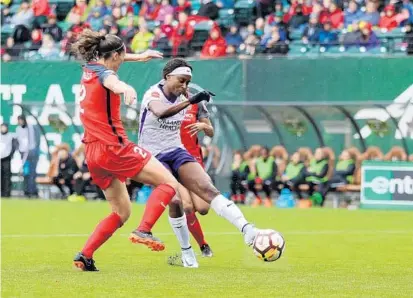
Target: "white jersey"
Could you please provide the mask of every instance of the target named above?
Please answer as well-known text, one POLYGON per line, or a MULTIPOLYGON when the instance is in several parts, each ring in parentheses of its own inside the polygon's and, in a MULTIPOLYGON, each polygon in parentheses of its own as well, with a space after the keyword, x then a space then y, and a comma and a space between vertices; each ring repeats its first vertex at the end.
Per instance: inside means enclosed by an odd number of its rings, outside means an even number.
POLYGON ((163 81, 162 81, 157 84, 150 87, 148 91, 144 95, 140 110, 140 125, 139 130, 138 145, 149 151, 154 156, 180 148, 184 148, 181 141, 180 133, 180 129, 182 122, 184 119, 187 108, 181 111, 177 114, 168 118, 160 119, 149 110, 149 102, 156 100, 168 105, 175 105, 187 100, 183 95, 179 96, 174 102, 168 99, 161 88, 163 81))

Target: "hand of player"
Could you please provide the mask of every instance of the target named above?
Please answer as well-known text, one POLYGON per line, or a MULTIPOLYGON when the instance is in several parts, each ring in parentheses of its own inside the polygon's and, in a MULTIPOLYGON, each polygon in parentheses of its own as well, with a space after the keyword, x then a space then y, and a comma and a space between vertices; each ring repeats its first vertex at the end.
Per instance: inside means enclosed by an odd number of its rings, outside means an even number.
POLYGON ((129 86, 128 85, 124 92, 124 101, 126 105, 132 105, 137 99, 137 94, 133 87, 129 86))
POLYGON ((162 59, 163 57, 163 53, 160 52, 155 50, 146 50, 146 51, 139 55, 141 55, 140 61, 146 62, 152 59, 162 59))
POLYGON ((200 92, 196 94, 190 98, 189 97, 189 102, 192 104, 196 104, 202 102, 202 101, 206 101, 209 102, 211 97, 211 96, 215 96, 215 94, 209 91, 203 90, 205 91, 200 92))
POLYGON ((74 178, 75 180, 81 177, 82 177, 82 173, 80 171, 76 172, 73 176, 73 180, 74 178))
POLYGON ((206 124, 201 122, 197 122, 186 126, 187 129, 189 129, 191 137, 197 134, 198 132, 203 131, 205 130, 206 126, 206 124))

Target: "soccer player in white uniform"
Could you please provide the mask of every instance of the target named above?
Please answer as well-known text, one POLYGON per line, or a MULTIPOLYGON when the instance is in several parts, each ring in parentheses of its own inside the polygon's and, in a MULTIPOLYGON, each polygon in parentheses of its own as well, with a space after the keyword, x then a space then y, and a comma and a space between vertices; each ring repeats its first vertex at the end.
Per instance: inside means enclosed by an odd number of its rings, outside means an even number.
MULTIPOLYGON (((180 136, 180 127, 188 107, 192 104, 197 104, 203 101, 209 101, 211 93, 204 91, 189 98, 186 97, 188 86, 192 78, 192 68, 184 59, 176 58, 169 61, 163 69, 163 80, 150 88, 145 94, 141 106, 139 136, 138 144, 147 150, 167 167, 178 179, 183 186, 196 194, 210 205, 215 212, 229 221, 243 234, 246 245, 252 245, 257 233, 256 228, 246 220, 240 209, 231 201, 226 199, 215 187, 210 178, 198 162, 187 152, 182 144, 180 136)), ((190 244, 185 213, 182 217, 169 219, 181 246, 183 263, 187 262, 186 257, 186 251, 192 251, 190 244)), ((197 260, 188 259, 193 263, 197 260)))

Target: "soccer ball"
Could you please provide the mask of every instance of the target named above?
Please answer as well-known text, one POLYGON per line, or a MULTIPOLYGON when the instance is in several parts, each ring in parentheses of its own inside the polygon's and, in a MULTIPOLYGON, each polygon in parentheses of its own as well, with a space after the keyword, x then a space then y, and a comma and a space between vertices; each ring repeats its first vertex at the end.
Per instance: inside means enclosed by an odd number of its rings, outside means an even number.
POLYGON ((284 251, 285 247, 285 241, 281 234, 273 230, 266 229, 268 230, 260 230, 257 235, 254 241, 253 246, 253 250, 255 255, 260 259, 266 262, 272 262, 278 260, 282 255, 284 251))

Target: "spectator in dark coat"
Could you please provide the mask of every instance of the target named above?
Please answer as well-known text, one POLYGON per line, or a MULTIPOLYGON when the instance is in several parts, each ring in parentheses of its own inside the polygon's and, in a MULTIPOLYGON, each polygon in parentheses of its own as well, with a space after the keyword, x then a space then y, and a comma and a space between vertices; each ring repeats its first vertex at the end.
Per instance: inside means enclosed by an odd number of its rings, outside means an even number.
POLYGON ((321 29, 319 22, 318 24, 318 19, 316 16, 312 16, 310 19, 309 23, 305 28, 303 32, 302 38, 302 42, 306 44, 316 44, 320 41, 319 40, 321 29))
POLYGON ((323 28, 320 32, 319 37, 319 41, 320 45, 326 47, 337 44, 338 42, 338 36, 336 32, 332 31, 332 27, 330 22, 326 22, 323 27, 323 28))
POLYGON ((369 24, 366 24, 364 28, 361 29, 361 36, 358 38, 357 43, 359 46, 363 46, 368 50, 379 46, 380 42, 376 35, 373 31, 372 29, 372 25, 368 23, 369 24))
POLYGON ((47 23, 43 25, 43 33, 51 35, 56 42, 61 41, 63 38, 63 32, 61 28, 57 25, 56 21, 56 15, 52 14, 53 15, 49 15, 47 23))
POLYGON ((243 40, 241 36, 238 31, 238 27, 234 25, 230 27, 230 31, 226 34, 225 39, 228 46, 231 45, 237 48, 242 44, 243 40))
POLYGON ((291 19, 289 23, 291 28, 294 29, 299 29, 308 22, 309 18, 308 16, 303 14, 302 7, 301 5, 298 5, 295 10, 295 14, 291 17, 291 19))
POLYGON ((62 195, 62 199, 67 197, 68 194, 65 191, 63 187, 64 186, 68 187, 70 196, 74 193, 73 184, 73 178, 74 174, 78 171, 78 167, 76 162, 72 156, 69 153, 66 148, 62 148, 64 149, 59 150, 58 155, 59 159, 58 174, 57 176, 53 178, 53 182, 59 189, 62 195))
POLYGON ((203 0, 200 8, 197 15, 207 17, 212 20, 214 20, 218 19, 219 15, 219 7, 211 0, 203 0))
POLYGON ((406 49, 408 55, 413 55, 413 32, 412 27, 413 29, 413 24, 408 24, 410 25, 405 26, 405 30, 406 30, 403 42, 406 43, 407 49, 407 51, 406 49))

